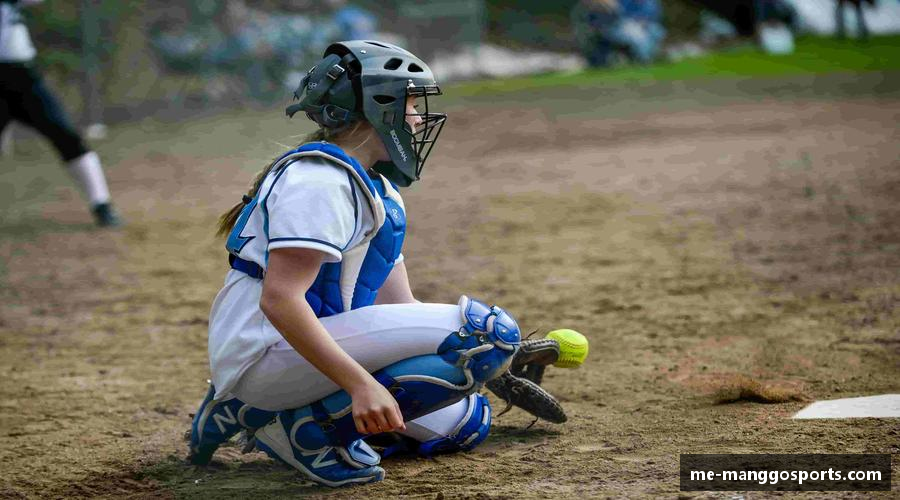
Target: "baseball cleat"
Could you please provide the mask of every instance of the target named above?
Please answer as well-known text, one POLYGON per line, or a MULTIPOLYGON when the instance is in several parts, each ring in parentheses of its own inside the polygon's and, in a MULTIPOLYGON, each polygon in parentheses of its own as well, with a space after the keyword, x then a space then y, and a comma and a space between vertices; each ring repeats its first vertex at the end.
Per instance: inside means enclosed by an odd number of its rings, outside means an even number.
POLYGON ((218 401, 214 399, 215 388, 211 385, 193 420, 190 433, 188 461, 195 465, 206 465, 211 461, 213 453, 224 443, 243 430, 253 430, 266 424, 274 418, 275 413, 254 408, 235 398, 218 401))
POLYGON ((266 453, 271 457, 297 470, 316 483, 331 487, 336 487, 382 481, 386 472, 379 466, 380 456, 360 438, 345 447, 330 445, 329 440, 314 419, 309 406, 300 409, 279 412, 275 420, 266 426, 257 430, 255 434, 257 448, 266 453))
POLYGON ((109 203, 100 203, 92 207, 92 211, 97 225, 101 227, 119 227, 123 225, 123 221, 115 208, 109 203))

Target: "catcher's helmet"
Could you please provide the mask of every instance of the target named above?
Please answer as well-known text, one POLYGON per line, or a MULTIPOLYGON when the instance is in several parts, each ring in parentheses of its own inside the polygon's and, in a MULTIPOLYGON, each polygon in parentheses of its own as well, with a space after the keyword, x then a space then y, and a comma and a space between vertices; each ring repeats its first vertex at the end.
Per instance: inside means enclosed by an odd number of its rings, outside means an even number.
POLYGON ((390 155, 391 162, 378 162, 373 168, 396 184, 405 187, 417 180, 447 116, 429 112, 428 96, 442 94, 431 71, 423 61, 404 49, 384 42, 359 40, 334 43, 327 48, 321 61, 310 69, 295 92, 296 102, 285 110, 290 117, 300 110, 321 126, 332 129, 339 128, 359 119, 367 120, 378 133, 390 155), (421 98, 425 113, 416 113, 423 121, 414 132, 406 121, 406 102, 408 95, 421 98))

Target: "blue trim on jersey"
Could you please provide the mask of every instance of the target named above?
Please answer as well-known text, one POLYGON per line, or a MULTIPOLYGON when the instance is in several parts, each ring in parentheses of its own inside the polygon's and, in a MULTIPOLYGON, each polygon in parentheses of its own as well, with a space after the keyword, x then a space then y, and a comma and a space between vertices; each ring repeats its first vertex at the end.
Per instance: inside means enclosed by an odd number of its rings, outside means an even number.
MULTIPOLYGON (((264 233, 267 237, 269 233, 269 219, 267 205, 268 198, 280 178, 287 170, 290 165, 296 163, 297 159, 293 161, 289 162, 281 167, 266 194, 262 199, 260 203, 262 205, 264 233)), ((267 246, 265 253, 265 263, 268 264, 269 251, 267 246)))
MULTIPOLYGON (((292 154, 303 152, 318 151, 325 153, 347 163, 354 168, 363 180, 372 195, 378 198, 379 194, 365 170, 359 163, 340 148, 335 145, 325 142, 306 143, 305 144, 282 155, 276 162, 280 161, 284 158, 292 154)), ((269 230, 269 220, 267 204, 268 198, 281 176, 287 169, 291 165, 301 158, 299 158, 282 166, 265 196, 262 200, 264 233, 268 238, 269 230)), ((348 171, 348 176, 354 198, 356 199, 355 182, 351 174, 348 171)), ((354 202, 355 224, 358 217, 357 206, 354 202)), ((350 240, 344 248, 338 248, 342 253, 353 240, 352 234, 350 240)), ((265 254, 265 262, 268 263, 268 249, 265 254)), ((354 236, 356 231, 356 225, 354 231, 354 236)))
POLYGON ((306 241, 318 243, 333 248, 338 251, 342 253, 343 249, 333 244, 326 241, 313 238, 301 237, 284 237, 282 238, 278 238, 270 239, 269 241, 270 245, 272 243, 286 241, 306 241))
POLYGON ((251 236, 242 236, 241 234, 243 231, 257 205, 255 196, 248 205, 243 208, 236 223, 232 229, 226 242, 226 248, 231 254, 235 255, 239 254, 246 245, 256 237, 255 235, 251 236))
POLYGON ((345 246, 341 249, 342 253, 352 242, 357 231, 358 227, 358 220, 359 216, 358 209, 358 199, 355 186, 356 183, 351 173, 348 171, 347 173, 348 179, 351 189, 354 211, 354 228, 352 232, 349 240, 345 246))

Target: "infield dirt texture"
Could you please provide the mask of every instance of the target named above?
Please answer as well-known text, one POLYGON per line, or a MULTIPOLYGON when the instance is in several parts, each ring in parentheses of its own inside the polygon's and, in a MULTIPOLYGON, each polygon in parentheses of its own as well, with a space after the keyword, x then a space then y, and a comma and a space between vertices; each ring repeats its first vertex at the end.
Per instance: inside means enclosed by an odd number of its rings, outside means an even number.
POLYGON ((337 492, 316 487, 260 454, 241 455, 236 447, 223 448, 209 468, 186 466, 183 435, 207 386, 207 312, 227 270, 223 242, 212 235, 217 215, 239 199, 254 173, 310 126, 281 119, 281 110, 227 114, 172 123, 146 122, 112 127, 110 140, 97 144, 128 226, 121 231, 94 231, 81 201, 47 146, 36 139, 19 142, 15 157, 0 162, 0 498, 270 498, 304 495, 374 498, 677 497, 679 453, 893 453, 896 489, 900 432, 897 420, 792 421, 788 418, 809 400, 899 392, 900 367, 900 73, 892 72, 741 80, 705 80, 584 89, 548 88, 459 99, 447 96, 449 120, 419 184, 404 193, 410 224, 404 253, 415 293, 422 301, 453 302, 463 293, 502 305, 514 314, 525 331, 575 328, 591 340, 590 356, 581 370, 548 369, 546 385, 570 413, 566 425, 535 424, 519 409, 497 418, 488 441, 472 453, 428 459, 387 459, 384 483, 337 492))

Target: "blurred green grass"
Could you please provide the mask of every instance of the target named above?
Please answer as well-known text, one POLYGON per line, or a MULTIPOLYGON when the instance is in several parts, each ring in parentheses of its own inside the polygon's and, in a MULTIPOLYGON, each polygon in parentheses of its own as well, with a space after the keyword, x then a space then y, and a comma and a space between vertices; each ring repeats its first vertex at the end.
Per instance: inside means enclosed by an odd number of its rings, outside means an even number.
POLYGON ((713 78, 772 77, 811 74, 900 70, 900 36, 884 36, 862 41, 814 37, 802 37, 797 40, 795 52, 789 55, 779 56, 763 54, 754 44, 746 44, 723 51, 672 63, 663 63, 647 66, 631 66, 609 69, 594 69, 572 74, 558 73, 524 77, 466 82, 452 86, 452 93, 460 97, 491 93, 555 87, 588 87, 611 86, 624 83, 665 81, 713 78))

